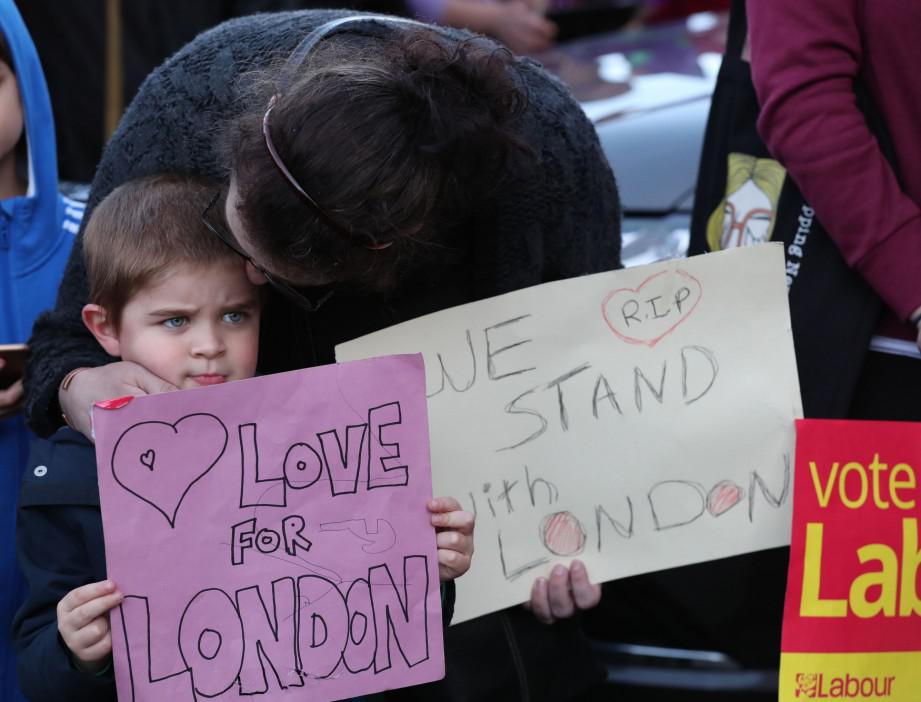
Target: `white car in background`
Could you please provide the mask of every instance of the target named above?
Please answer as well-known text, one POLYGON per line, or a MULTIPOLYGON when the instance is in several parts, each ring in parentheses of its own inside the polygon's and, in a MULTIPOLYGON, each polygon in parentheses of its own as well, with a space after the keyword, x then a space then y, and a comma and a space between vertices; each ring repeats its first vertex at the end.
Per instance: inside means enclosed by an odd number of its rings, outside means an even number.
POLYGON ((604 150, 617 178, 624 213, 623 232, 623 262, 626 267, 684 255, 688 247, 690 216, 705 125, 724 46, 728 20, 726 14, 700 13, 677 22, 577 39, 534 57, 566 83, 595 125, 604 150))

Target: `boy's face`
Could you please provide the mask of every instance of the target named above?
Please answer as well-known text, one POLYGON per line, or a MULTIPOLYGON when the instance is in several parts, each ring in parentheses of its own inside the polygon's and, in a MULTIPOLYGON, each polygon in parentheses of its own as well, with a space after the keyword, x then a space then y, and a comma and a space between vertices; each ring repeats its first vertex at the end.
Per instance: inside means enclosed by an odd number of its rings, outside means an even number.
POLYGON ((255 374, 258 354, 260 303, 258 288, 248 280, 243 260, 227 260, 204 266, 182 266, 134 295, 123 310, 119 329, 113 333, 114 349, 101 340, 108 353, 139 364, 179 388, 186 389, 248 378, 255 374))
POLYGON ((24 120, 16 76, 8 64, 0 59, 0 157, 11 154, 22 136, 24 125, 24 120))

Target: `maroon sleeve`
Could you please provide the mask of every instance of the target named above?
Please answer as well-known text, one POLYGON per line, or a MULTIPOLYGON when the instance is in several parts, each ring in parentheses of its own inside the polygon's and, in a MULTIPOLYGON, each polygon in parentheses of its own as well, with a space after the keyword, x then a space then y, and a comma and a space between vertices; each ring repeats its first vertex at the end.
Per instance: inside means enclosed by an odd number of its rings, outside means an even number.
POLYGON ((921 253, 921 210, 903 191, 856 104, 854 86, 864 60, 857 0, 747 0, 753 80, 762 110, 757 127, 770 152, 782 163, 812 206, 846 259, 901 318, 906 319, 921 305, 921 280, 917 274, 921 253))

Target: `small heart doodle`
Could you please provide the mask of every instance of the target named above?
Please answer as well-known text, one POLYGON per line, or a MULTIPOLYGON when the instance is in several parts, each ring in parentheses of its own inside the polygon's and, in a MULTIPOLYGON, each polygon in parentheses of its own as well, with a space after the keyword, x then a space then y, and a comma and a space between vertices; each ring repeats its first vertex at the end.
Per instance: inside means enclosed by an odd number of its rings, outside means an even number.
POLYGON ((635 288, 622 288, 609 292, 602 301, 601 309, 604 320, 614 334, 627 343, 642 344, 653 347, 672 332, 691 315, 699 303, 702 296, 702 287, 699 281, 683 269, 662 271, 648 278, 635 288))
POLYGON ((706 503, 707 510, 712 516, 717 517, 723 514, 740 502, 745 497, 745 492, 743 488, 731 480, 724 480, 717 483, 710 491, 707 496, 706 503))
POLYGON ((165 517, 173 529, 179 508, 188 491, 213 468, 224 454, 228 441, 228 430, 218 418, 211 414, 199 413, 185 416, 172 424, 160 421, 147 421, 136 424, 124 431, 115 444, 110 463, 114 479, 125 490, 153 507, 165 517))

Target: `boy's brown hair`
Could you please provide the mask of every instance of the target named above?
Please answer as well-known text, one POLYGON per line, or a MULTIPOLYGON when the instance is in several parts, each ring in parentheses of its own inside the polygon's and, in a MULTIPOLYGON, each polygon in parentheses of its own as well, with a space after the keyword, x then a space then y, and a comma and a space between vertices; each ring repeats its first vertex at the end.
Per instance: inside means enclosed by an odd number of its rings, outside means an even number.
MULTIPOLYGON (((242 261, 240 257, 207 228, 200 217, 218 187, 208 181, 184 176, 161 175, 133 180, 116 188, 94 208, 84 231, 83 248, 90 291, 90 301, 103 307, 117 328, 123 308, 135 294, 180 264, 209 265, 228 259, 242 261)), ((216 217, 222 208, 214 208, 216 217)))

